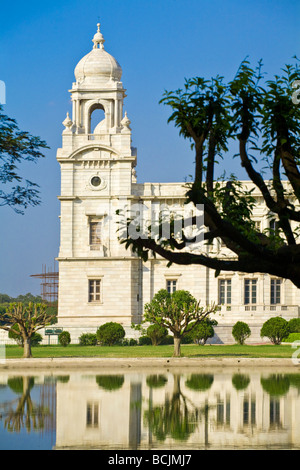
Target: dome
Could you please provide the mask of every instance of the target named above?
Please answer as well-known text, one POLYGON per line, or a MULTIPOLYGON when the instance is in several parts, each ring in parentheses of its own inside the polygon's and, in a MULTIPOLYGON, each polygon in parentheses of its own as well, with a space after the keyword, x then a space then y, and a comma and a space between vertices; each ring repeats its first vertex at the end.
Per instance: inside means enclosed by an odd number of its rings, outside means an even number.
POLYGON ((113 56, 106 52, 104 48, 104 39, 100 31, 100 25, 98 22, 98 30, 93 39, 94 46, 92 50, 80 60, 76 67, 74 72, 76 80, 81 84, 88 85, 103 85, 110 81, 120 81, 122 76, 122 68, 113 56))

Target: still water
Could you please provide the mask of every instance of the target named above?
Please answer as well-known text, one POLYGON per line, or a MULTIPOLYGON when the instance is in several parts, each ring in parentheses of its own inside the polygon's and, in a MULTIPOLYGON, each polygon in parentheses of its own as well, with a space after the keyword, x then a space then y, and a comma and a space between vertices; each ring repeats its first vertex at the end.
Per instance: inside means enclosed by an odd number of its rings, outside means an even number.
POLYGON ((0 450, 19 449, 115 449, 135 450, 228 449, 300 449, 300 374, 292 368, 286 372, 272 369, 233 370, 223 369, 194 370, 158 369, 147 371, 132 370, 76 372, 51 373, 47 372, 30 374, 0 372, 0 450))

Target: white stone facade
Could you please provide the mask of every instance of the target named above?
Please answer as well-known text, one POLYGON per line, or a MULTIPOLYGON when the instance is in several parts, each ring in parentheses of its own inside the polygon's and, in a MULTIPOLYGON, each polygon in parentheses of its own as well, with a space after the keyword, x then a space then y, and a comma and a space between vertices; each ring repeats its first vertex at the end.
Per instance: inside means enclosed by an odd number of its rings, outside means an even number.
MULTIPOLYGON (((99 26, 93 40, 93 49, 75 67, 75 80, 70 91, 73 105, 72 116, 66 115, 62 137, 62 147, 57 152, 57 159, 61 168, 61 216, 61 231, 59 256, 59 302, 58 325, 69 331, 74 342, 82 332, 94 332, 103 322, 114 321, 121 323, 131 335, 130 323, 141 321, 145 303, 149 302, 157 291, 163 288, 188 290, 204 304, 211 302, 223 303, 215 317, 220 325, 216 330, 216 341, 232 341, 231 332, 232 325, 239 320, 246 321, 253 329, 252 341, 259 341, 259 329, 262 323, 271 316, 281 315, 287 319, 298 316, 299 292, 290 282, 282 279, 272 281, 269 275, 259 274, 222 273, 216 279, 214 271, 198 266, 183 266, 173 265, 168 268, 165 260, 156 258, 144 263, 118 242, 116 234, 115 213, 123 204, 143 203, 150 211, 158 205, 177 206, 183 210, 185 186, 178 183, 137 183, 135 169, 137 162, 137 151, 132 147, 130 121, 123 109, 125 90, 121 81, 122 69, 115 59, 105 51, 103 38, 99 26), (92 115, 97 110, 102 110, 104 118, 91 129, 92 115), (245 279, 249 280, 246 288, 245 279)), ((258 192, 254 217, 262 231, 270 223, 267 210, 258 192)), ((227 252, 217 240, 212 250, 227 252)))

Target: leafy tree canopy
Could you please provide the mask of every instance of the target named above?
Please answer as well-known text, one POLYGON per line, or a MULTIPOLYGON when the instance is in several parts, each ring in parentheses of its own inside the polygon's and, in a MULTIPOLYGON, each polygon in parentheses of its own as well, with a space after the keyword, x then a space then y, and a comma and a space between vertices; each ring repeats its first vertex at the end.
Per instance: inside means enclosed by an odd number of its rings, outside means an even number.
MULTIPOLYGON (((184 229, 179 233, 171 232, 169 238, 154 238, 149 228, 136 237, 128 235, 121 241, 145 260, 153 253, 163 257, 171 263, 187 265, 198 264, 214 269, 217 276, 221 271, 262 272, 288 279, 300 288, 300 245, 299 240, 300 204, 300 176, 299 163, 300 135, 300 106, 293 99, 295 84, 299 83, 300 73, 296 56, 294 64, 285 66, 272 80, 265 77, 261 60, 254 69, 246 59, 242 62, 234 78, 227 83, 219 75, 209 80, 198 77, 186 80, 183 88, 175 91, 166 91, 161 102, 172 109, 169 119, 179 130, 179 134, 190 141, 195 154, 195 171, 193 181, 187 185, 186 202, 204 206, 205 242, 211 245, 216 238, 221 239, 232 254, 225 258, 212 251, 197 253, 189 251, 187 238, 184 229), (271 228, 261 232, 256 228, 253 218, 253 211, 256 201, 254 190, 259 193, 265 204, 269 216, 276 220, 276 230, 271 228), (216 164, 223 165, 226 170, 232 157, 238 157, 241 166, 246 170, 250 185, 242 185, 234 175, 216 178, 216 164), (239 153, 231 156, 231 144, 236 144, 239 153), (268 181, 263 177, 268 169, 268 181)), ((184 221, 183 228, 196 223, 192 216, 190 221, 184 221)))
POLYGON ((39 190, 37 184, 27 179, 25 179, 20 175, 18 167, 22 162, 32 162, 36 163, 40 158, 44 156, 40 149, 48 148, 46 142, 37 137, 33 136, 27 132, 20 130, 15 119, 10 118, 3 113, 3 108, 0 104, 0 206, 9 205, 15 212, 20 213, 29 206, 35 206, 40 203, 39 190))
POLYGON ((144 322, 149 322, 165 328, 173 333, 174 337, 174 356, 180 356, 180 344, 183 337, 191 332, 200 322, 205 320, 205 318, 216 311, 216 306, 214 305, 204 307, 200 306, 200 302, 193 297, 190 292, 183 290, 178 290, 170 294, 165 289, 161 289, 156 293, 151 302, 145 305, 144 322))

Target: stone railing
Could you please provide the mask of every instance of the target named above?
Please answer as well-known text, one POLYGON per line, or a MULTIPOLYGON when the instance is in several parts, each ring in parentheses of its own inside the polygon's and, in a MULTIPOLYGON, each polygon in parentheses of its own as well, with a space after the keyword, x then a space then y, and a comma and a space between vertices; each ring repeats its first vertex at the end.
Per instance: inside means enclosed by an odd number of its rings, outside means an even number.
POLYGON ((272 305, 262 304, 254 304, 252 305, 220 305, 214 317, 217 321, 224 322, 234 322, 239 320, 243 321, 251 321, 255 323, 262 323, 271 317, 280 316, 288 320, 292 318, 299 317, 299 306, 295 305, 281 304, 272 305))

